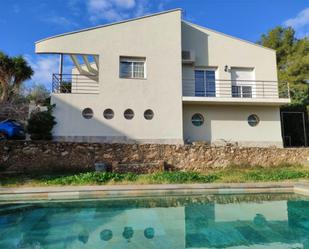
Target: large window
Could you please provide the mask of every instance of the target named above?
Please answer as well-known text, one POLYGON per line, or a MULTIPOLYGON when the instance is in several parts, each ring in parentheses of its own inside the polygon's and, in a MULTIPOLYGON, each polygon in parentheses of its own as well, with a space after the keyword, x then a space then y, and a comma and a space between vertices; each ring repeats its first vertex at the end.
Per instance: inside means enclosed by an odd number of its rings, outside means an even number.
POLYGON ((195 70, 195 96, 200 96, 215 97, 216 95, 215 73, 215 71, 213 70, 195 70))
POLYGON ((120 77, 123 78, 133 78, 142 79, 146 78, 145 58, 141 57, 120 57, 120 77))

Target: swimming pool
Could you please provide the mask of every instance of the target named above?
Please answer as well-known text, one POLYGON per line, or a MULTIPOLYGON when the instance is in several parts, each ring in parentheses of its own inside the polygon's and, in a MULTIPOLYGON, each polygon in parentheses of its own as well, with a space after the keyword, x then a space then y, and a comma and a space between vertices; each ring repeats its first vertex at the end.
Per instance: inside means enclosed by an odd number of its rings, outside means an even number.
POLYGON ((7 204, 0 205, 0 249, 27 248, 32 249, 84 248, 95 249, 108 248, 112 249, 133 248, 153 249, 212 248, 229 248, 233 249, 258 248, 294 248, 309 248, 309 199, 300 195, 292 194, 245 194, 241 195, 208 195, 151 197, 103 200, 72 201, 7 204))

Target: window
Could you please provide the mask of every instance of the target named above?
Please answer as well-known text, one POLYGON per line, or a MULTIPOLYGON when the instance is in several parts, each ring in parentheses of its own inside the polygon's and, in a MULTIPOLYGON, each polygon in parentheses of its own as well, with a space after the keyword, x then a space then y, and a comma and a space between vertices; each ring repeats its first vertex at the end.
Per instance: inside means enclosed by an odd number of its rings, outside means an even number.
POLYGON ((242 86, 232 85, 232 97, 245 98, 252 98, 252 86, 242 86))
POLYGON ((259 117, 257 115, 253 114, 251 114, 250 116, 249 114, 248 120, 248 124, 252 127, 254 127, 258 125, 260 121, 259 117))
POLYGON ((108 118, 108 120, 113 118, 114 116, 114 111, 111 109, 107 109, 105 110, 104 110, 103 115, 107 120, 108 118))
POLYGON ((203 125, 204 121, 204 119, 203 115, 202 115, 198 113, 197 113, 193 115, 191 119, 191 121, 194 126, 199 126, 203 125))
POLYGON ((142 79, 146 78, 145 63, 145 58, 139 57, 120 57, 120 78, 131 78, 142 79))
POLYGON ((129 120, 133 119, 134 115, 134 113, 132 109, 127 109, 126 111, 125 109, 124 116, 125 118, 129 120))
POLYGON ((82 112, 82 116, 86 119, 91 119, 93 116, 93 110, 90 108, 85 108, 82 112))
POLYGON ((215 75, 215 71, 213 70, 195 70, 195 96, 200 96, 215 97, 216 95, 216 90, 215 75))
POLYGON ((151 120, 153 118, 154 114, 152 110, 151 109, 147 109, 144 113, 144 118, 147 120, 151 120))
POLYGON ((252 68, 239 68, 235 67, 230 69, 231 74, 232 88, 232 97, 243 98, 252 98, 255 92, 255 86, 254 77, 255 79, 254 73, 254 69, 252 68))

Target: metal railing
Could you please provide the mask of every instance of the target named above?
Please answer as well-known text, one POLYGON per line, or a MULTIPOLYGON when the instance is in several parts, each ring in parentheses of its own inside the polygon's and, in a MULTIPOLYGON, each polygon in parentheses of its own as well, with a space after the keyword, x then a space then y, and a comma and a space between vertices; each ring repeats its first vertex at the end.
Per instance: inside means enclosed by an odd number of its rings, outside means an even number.
POLYGON ((207 80, 204 82, 193 79, 182 79, 183 92, 183 96, 211 97, 226 98, 267 98, 271 99, 276 98, 290 98, 289 87, 287 83, 275 81, 248 80, 207 80))
POLYGON ((93 75, 71 74, 53 74, 52 79, 52 92, 55 93, 79 94, 98 94, 99 92, 99 85, 98 81, 97 76, 93 75))

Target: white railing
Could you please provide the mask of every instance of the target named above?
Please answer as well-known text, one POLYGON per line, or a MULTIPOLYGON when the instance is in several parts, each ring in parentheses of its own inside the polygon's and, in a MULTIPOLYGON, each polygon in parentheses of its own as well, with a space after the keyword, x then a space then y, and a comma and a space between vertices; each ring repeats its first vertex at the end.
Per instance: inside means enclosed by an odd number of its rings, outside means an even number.
POLYGON ((52 92, 55 93, 77 94, 98 94, 99 92, 99 84, 97 78, 97 76, 90 75, 74 74, 53 74, 52 83, 52 92))
POLYGON ((204 84, 200 82, 196 82, 195 79, 183 79, 182 83, 183 85, 183 96, 209 97, 228 98, 290 98, 289 88, 287 83, 285 83, 274 81, 250 80, 207 80, 204 84))

